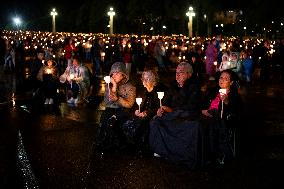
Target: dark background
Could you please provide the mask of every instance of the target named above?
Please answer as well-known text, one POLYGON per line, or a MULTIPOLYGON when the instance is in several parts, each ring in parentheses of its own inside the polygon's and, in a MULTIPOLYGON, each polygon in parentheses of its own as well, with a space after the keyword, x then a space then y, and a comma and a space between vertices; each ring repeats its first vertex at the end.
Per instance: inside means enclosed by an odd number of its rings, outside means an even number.
MULTIPOLYGON (((218 11, 234 10, 238 12, 242 11, 242 15, 238 15, 242 21, 242 25, 231 27, 235 32, 245 25, 248 27, 269 27, 272 21, 279 26, 281 22, 284 22, 284 15, 280 5, 276 0, 206 0, 142 0, 121 0, 117 1, 113 0, 80 0, 75 3, 65 0, 57 0, 36 1, 28 0, 24 1, 16 0, 10 0, 1 4, 0 29, 15 29, 12 17, 19 16, 24 21, 20 29, 26 30, 43 31, 51 31, 52 19, 49 12, 55 7, 59 15, 56 18, 56 31, 75 32, 96 32, 108 33, 107 27, 109 18, 107 12, 112 5, 116 14, 114 18, 114 33, 132 33, 139 34, 144 33, 149 35, 150 29, 154 25, 154 31, 151 31, 156 34, 172 34, 187 33, 187 26, 188 18, 185 14, 191 4, 197 14, 193 22, 195 29, 197 26, 199 34, 204 35, 206 30, 205 21, 203 15, 206 14, 211 27, 221 23, 215 22, 214 13, 218 11), (163 25, 167 26, 166 30, 161 29, 163 25)), ((226 31, 229 33, 234 31, 226 31)))

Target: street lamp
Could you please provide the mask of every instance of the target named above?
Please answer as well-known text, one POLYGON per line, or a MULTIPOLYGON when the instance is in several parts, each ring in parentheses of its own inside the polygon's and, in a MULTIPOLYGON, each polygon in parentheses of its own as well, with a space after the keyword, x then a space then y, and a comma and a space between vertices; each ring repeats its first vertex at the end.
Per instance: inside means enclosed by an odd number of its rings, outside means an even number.
POLYGON ((57 12, 56 12, 55 8, 53 8, 50 14, 52 17, 52 31, 54 34, 56 30, 55 29, 55 16, 57 16, 57 12))
POLYGON ((165 35, 165 32, 167 28, 164 24, 162 27, 162 35, 165 35))
POLYGON ((17 30, 19 30, 19 26, 20 26, 22 22, 20 18, 19 17, 15 17, 13 20, 16 26, 17 30))
POLYGON ((110 35, 114 34, 113 33, 113 17, 115 14, 115 12, 114 12, 112 7, 111 7, 108 13, 108 14, 110 17, 109 23, 110 27, 110 35))
POLYGON ((189 37, 192 37, 192 17, 195 16, 195 12, 194 12, 192 7, 190 5, 188 12, 187 11, 186 16, 190 17, 189 18, 188 27, 189 33, 189 37))

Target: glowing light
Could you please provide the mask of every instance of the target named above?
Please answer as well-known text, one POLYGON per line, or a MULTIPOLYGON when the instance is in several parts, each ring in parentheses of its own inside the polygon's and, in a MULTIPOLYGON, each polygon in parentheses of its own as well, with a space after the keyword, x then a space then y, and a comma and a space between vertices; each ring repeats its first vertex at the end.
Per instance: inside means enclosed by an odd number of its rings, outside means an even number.
POLYGON ((136 103, 138 104, 139 108, 139 113, 140 111, 140 106, 142 102, 142 98, 136 98, 136 103))

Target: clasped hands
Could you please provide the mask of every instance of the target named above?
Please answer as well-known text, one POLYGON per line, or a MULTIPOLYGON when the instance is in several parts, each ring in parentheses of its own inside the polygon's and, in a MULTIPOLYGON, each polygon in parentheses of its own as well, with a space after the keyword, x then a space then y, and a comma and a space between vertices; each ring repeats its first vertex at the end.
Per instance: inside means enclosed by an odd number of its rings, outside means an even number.
POLYGON ((145 111, 141 112, 138 110, 136 110, 135 113, 136 116, 143 118, 147 116, 147 112, 145 111))

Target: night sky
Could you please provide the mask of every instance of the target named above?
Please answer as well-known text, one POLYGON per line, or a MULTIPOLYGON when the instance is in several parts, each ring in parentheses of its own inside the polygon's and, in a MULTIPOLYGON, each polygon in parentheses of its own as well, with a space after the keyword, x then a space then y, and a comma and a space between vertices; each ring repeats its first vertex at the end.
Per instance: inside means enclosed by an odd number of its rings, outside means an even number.
MULTIPOLYGON (((249 0, 251 1, 243 0, 192 0, 191 2, 187 0, 143 0, 145 1, 137 0, 121 0, 117 1, 113 0, 80 0, 75 3, 71 3, 70 0, 48 0, 44 1, 20 0, 9 0, 2 4, 0 9, 1 13, 0 22, 0 28, 3 29, 11 28, 13 23, 12 18, 18 16, 22 18, 23 22, 25 22, 27 29, 40 30, 49 30, 51 23, 50 10, 55 7, 59 14, 57 18, 58 26, 56 27, 62 30, 67 30, 71 31, 77 28, 82 28, 82 30, 89 30, 85 28, 83 23, 90 25, 89 20, 98 19, 98 21, 94 21, 96 25, 105 25, 108 19, 106 13, 109 7, 113 6, 120 17, 116 17, 116 21, 120 19, 129 22, 129 14, 128 16, 129 10, 134 10, 138 15, 139 8, 151 5, 155 5, 153 9, 155 9, 157 15, 164 15, 164 12, 171 11, 168 7, 165 11, 166 3, 170 6, 175 5, 178 7, 180 12, 178 16, 184 16, 186 9, 191 3, 199 5, 205 1, 213 4, 221 9, 241 9, 246 11, 248 15, 248 19, 254 17, 260 17, 260 20, 271 19, 284 20, 284 15, 282 10, 277 1, 278 0, 249 0), (90 6, 86 3, 93 3, 92 5, 99 5, 95 7, 90 11, 90 6), (147 2, 145 6, 140 3, 147 2), (133 8, 130 7, 136 5, 138 5, 133 8), (89 10, 91 13, 87 14, 89 10), (81 21, 82 23, 77 23, 81 21)), ((102 29, 98 26, 97 28, 98 31, 102 29)), ((144 14, 142 9, 142 16, 144 14)))

